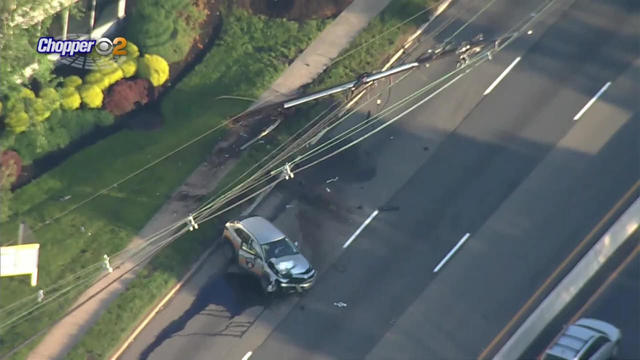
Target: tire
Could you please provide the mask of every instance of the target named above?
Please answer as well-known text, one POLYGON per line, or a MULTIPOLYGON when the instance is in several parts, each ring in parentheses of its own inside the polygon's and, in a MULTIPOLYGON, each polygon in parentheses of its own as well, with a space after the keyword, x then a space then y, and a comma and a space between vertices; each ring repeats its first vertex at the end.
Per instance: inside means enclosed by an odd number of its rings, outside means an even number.
POLYGON ((234 264, 236 262, 237 256, 234 246, 229 242, 229 240, 223 238, 222 253, 226 260, 227 259, 230 264, 234 264))

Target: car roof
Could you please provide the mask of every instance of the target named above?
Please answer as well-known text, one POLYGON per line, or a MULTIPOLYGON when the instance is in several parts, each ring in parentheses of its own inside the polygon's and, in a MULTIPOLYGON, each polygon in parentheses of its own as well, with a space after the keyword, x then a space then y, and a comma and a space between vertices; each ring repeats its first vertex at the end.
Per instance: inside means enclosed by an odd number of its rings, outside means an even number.
POLYGON ((277 227, 267 220, 261 217, 250 217, 240 221, 240 223, 244 229, 250 233, 257 240, 259 244, 264 244, 278 240, 286 237, 277 227))
POLYGON ((548 349, 546 353, 555 355, 567 359, 572 359, 579 354, 582 349, 589 344, 592 339, 602 335, 590 329, 575 325, 570 325, 551 348, 548 349))

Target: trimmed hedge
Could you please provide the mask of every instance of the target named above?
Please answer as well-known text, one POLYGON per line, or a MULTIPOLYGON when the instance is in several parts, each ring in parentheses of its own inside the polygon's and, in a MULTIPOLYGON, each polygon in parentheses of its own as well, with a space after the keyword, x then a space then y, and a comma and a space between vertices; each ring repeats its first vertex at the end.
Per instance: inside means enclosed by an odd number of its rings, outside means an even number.
POLYGON ((132 59, 126 59, 121 65, 120 63, 120 67, 123 73, 124 78, 129 78, 135 75, 135 74, 137 70, 137 64, 136 60, 132 59))
POLYGON ((75 88, 79 87, 83 83, 82 79, 79 76, 73 75, 66 77, 63 82, 64 83, 64 87, 70 87, 75 88))
POLYGON ((20 110, 9 113, 6 117, 5 122, 7 126, 13 133, 18 134, 23 132, 27 130, 30 124, 29 115, 28 117, 27 113, 21 110, 20 110))
POLYGON ((101 90, 105 90, 110 85, 108 80, 101 71, 92 71, 86 75, 84 81, 85 85, 94 85, 101 90))
POLYGON ((63 109, 68 110, 74 110, 78 108, 81 104, 82 99, 80 95, 76 89, 71 87, 65 87, 60 90, 61 100, 61 105, 63 109))
POLYGON ((144 57, 138 59, 138 75, 143 78, 150 80, 153 85, 157 87, 162 85, 168 79, 169 75, 169 66, 166 60, 158 55, 150 54, 145 54, 144 57))
POLYGON ((98 86, 91 84, 86 84, 79 87, 79 92, 83 102, 88 108, 98 108, 102 106, 103 98, 104 96, 102 90, 98 86))

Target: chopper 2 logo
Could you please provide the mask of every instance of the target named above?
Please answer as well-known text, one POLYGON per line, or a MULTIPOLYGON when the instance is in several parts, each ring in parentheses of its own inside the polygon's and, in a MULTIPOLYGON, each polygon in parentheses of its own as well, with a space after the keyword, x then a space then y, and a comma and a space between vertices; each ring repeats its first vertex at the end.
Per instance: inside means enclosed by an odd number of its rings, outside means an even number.
POLYGON ((90 53, 95 49, 96 53, 103 56, 123 56, 127 54, 126 46, 128 41, 123 37, 117 37, 112 40, 108 38, 104 37, 97 40, 77 39, 63 40, 59 40, 52 37, 42 37, 38 40, 36 52, 43 54, 57 54, 61 57, 73 57, 81 54, 86 55, 90 53))

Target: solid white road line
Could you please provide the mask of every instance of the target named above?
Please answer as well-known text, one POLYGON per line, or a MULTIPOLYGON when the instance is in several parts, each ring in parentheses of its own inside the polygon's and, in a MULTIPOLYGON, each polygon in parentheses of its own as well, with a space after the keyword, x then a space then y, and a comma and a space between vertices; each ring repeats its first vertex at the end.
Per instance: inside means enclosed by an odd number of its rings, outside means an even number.
POLYGON ((365 221, 356 231, 348 240, 343 246, 343 248, 347 248, 350 244, 359 234, 373 219, 379 212, 379 210, 375 210, 365 221))
POLYGON ((595 102, 607 89, 611 84, 611 82, 607 82, 596 94, 574 117, 573 120, 575 121, 579 119, 595 102))
POLYGON ((247 352, 243 357, 242 360, 248 360, 252 355, 252 351, 247 352))
POLYGON ((457 244, 433 270, 434 273, 439 271, 440 269, 450 258, 464 243, 469 237, 471 233, 466 233, 457 244))
POLYGON ((513 68, 521 59, 521 57, 518 57, 510 64, 494 82, 487 88, 483 94, 483 95, 487 95, 488 94, 497 86, 499 82, 503 80, 503 79, 513 68))

